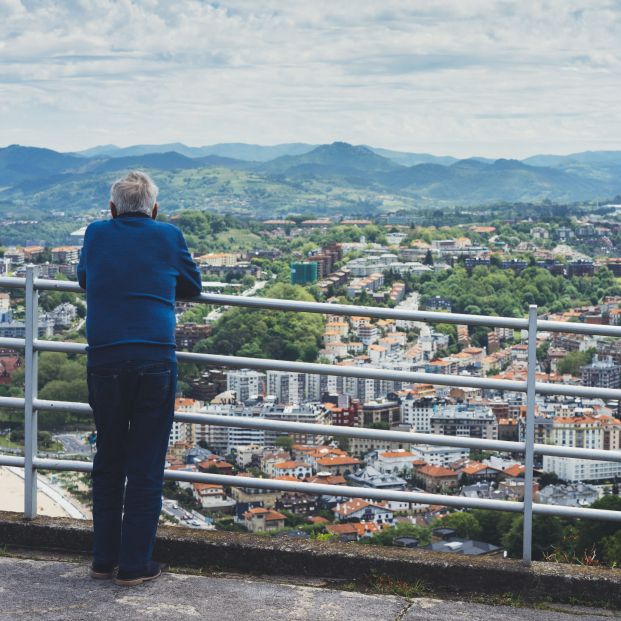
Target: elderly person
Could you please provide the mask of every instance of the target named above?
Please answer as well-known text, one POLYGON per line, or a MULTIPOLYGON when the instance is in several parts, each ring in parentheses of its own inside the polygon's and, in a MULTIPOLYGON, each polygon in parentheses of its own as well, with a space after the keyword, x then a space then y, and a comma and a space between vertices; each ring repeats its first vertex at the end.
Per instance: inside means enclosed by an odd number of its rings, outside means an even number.
POLYGON ((181 231, 170 224, 157 222, 157 187, 146 174, 134 171, 112 184, 110 200, 111 219, 94 222, 87 228, 78 269, 79 284, 86 292, 88 311, 86 326, 88 345, 87 377, 89 396, 97 431, 97 452, 94 459, 92 479, 93 487, 94 558, 90 573, 93 578, 115 578, 116 584, 133 585, 159 577, 162 568, 151 559, 160 510, 165 456, 173 418, 177 373, 175 349, 175 299, 198 296, 202 290, 200 274, 189 253, 181 231))

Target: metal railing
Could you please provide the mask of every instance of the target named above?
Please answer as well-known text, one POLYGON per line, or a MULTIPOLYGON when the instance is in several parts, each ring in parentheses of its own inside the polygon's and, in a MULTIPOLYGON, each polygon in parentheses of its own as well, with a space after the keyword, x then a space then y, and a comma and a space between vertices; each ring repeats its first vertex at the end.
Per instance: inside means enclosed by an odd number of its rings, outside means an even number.
MULTIPOLYGON (((370 439, 388 442, 415 443, 525 453, 524 500, 520 502, 462 497, 450 495, 311 483, 167 470, 164 477, 176 481, 217 483, 223 485, 358 498, 497 510, 523 514, 523 562, 528 565, 532 557, 532 514, 621 521, 621 512, 608 510, 533 503, 534 454, 621 462, 621 451, 569 447, 534 443, 535 399, 537 394, 591 397, 621 401, 621 390, 536 382, 536 339, 538 330, 616 337, 621 337, 621 327, 559 322, 537 319, 537 306, 530 306, 528 319, 405 310, 213 294, 203 294, 188 301, 209 304, 347 316, 360 316, 410 321, 512 328, 528 331, 528 353, 527 380, 520 381, 354 367, 208 354, 177 352, 177 361, 238 368, 289 371, 326 375, 506 391, 526 393, 526 413, 525 442, 505 441, 443 435, 269 420, 261 418, 201 414, 175 413, 175 421, 188 423, 370 439)), ((87 414, 92 412, 87 403, 42 400, 37 397, 37 352, 86 353, 86 344, 41 340, 37 338, 38 322, 38 291, 84 292, 77 283, 34 278, 34 267, 28 266, 25 278, 0 277, 0 287, 25 289, 25 338, 0 338, 0 347, 25 350, 25 398, 0 397, 0 407, 23 408, 25 436, 23 457, 0 455, 0 464, 24 468, 25 492, 24 513, 27 518, 36 517, 37 469, 90 472, 92 463, 72 460, 37 457, 37 412, 42 411, 64 411, 87 414)))

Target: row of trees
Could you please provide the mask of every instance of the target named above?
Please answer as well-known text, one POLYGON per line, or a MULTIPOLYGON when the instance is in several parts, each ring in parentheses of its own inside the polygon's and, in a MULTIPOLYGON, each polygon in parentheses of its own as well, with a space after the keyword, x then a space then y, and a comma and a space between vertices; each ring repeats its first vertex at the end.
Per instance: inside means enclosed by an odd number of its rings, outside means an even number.
POLYGON ((601 269, 592 277, 580 277, 566 278, 562 276, 555 276, 543 268, 529 267, 517 275, 513 270, 479 266, 473 269, 471 273, 461 266, 456 266, 451 270, 427 274, 410 279, 409 285, 420 291, 422 297, 440 296, 451 301, 453 312, 475 314, 485 314, 507 316, 522 316, 527 312, 529 304, 536 304, 543 310, 559 312, 580 304, 595 304, 605 295, 621 295, 621 287, 616 282, 612 273, 606 269, 601 269))

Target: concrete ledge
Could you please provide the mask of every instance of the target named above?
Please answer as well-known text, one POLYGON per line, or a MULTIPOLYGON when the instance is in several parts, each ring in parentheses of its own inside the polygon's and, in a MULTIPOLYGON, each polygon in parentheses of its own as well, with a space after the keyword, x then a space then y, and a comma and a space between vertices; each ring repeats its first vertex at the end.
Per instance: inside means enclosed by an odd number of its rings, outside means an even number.
MULTIPOLYGON (((176 567, 237 572, 264 575, 315 576, 337 580, 356 581, 368 585, 387 578, 398 588, 397 583, 416 584, 420 592, 465 596, 484 596, 511 595, 526 601, 556 601, 621 608, 621 570, 550 563, 535 563, 528 569, 518 561, 491 557, 471 558, 423 551, 327 542, 278 539, 247 534, 202 531, 177 527, 161 527, 158 532, 155 557, 176 567)), ((66 518, 39 518, 26 521, 21 513, 0 512, 0 545, 89 554, 92 545, 91 522, 66 518)))

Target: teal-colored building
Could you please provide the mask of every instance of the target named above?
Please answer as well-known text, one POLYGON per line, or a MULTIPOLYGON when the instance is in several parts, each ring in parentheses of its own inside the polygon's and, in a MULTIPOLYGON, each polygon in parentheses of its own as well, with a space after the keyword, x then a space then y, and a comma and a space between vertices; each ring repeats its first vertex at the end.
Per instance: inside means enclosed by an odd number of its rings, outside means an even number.
POLYGON ((318 277, 318 266, 316 262, 299 262, 290 264, 291 274, 291 283, 303 285, 304 284, 316 282, 318 277))

